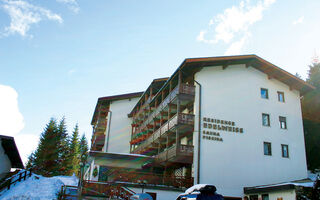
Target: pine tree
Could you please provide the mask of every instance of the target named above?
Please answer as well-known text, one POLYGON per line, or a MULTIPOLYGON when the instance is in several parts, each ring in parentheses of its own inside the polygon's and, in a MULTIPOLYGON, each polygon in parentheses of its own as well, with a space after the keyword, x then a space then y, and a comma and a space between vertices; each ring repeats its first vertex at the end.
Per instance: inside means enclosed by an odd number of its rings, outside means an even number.
POLYGON ((67 130, 66 126, 65 117, 63 117, 60 121, 58 128, 58 131, 60 143, 58 147, 59 155, 59 168, 58 166, 61 175, 67 175, 68 173, 68 167, 70 164, 68 157, 70 153, 69 143, 69 139, 67 130))
POLYGON ((302 78, 300 74, 298 73, 296 73, 295 76, 300 79, 302 80, 302 78))
POLYGON ((80 153, 79 136, 79 128, 77 123, 76 125, 73 132, 70 144, 70 153, 69 157, 70 165, 70 169, 68 174, 70 175, 74 174, 78 175, 79 170, 80 158, 80 153))
POLYGON ((28 160, 26 164, 26 169, 29 169, 34 168, 35 164, 34 166, 35 159, 35 155, 33 151, 28 157, 28 160))
POLYGON ((59 144, 58 129, 56 121, 54 118, 51 118, 49 122, 46 126, 42 134, 41 134, 39 143, 37 148, 34 154, 34 161, 35 169, 36 173, 38 173, 45 176, 54 176, 59 174, 58 170, 59 158, 59 153, 58 148, 59 144))
POLYGON ((313 63, 309 68, 307 82, 316 87, 316 89, 304 95, 302 102, 303 119, 305 136, 306 150, 308 169, 311 170, 320 169, 320 159, 319 155, 320 149, 320 133, 319 135, 320 129, 320 91, 320 63, 313 63))
POLYGON ((320 72, 320 63, 313 63, 313 64, 309 66, 309 68, 307 82, 314 86, 316 89, 306 94, 303 98, 302 104, 303 114, 304 119, 308 119, 314 121, 320 122, 320 72))
POLYGON ((80 140, 80 161, 84 164, 85 164, 88 156, 88 145, 87 140, 85 136, 85 134, 83 134, 80 140))

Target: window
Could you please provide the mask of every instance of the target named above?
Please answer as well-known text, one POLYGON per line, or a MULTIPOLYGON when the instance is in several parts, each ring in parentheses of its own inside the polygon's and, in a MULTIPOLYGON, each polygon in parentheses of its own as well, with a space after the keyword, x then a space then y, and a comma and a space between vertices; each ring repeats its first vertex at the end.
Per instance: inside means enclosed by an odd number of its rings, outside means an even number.
POLYGON ((262 194, 262 200, 269 200, 269 195, 267 194, 262 194))
POLYGON ((281 130, 282 129, 287 129, 286 118, 286 117, 279 116, 279 121, 281 130))
POLYGON ((264 155, 268 155, 271 156, 272 155, 271 150, 271 143, 269 142, 264 142, 264 155))
POLYGON ((251 200, 258 200, 258 195, 250 195, 249 198, 251 200))
POLYGON ((267 114, 263 113, 262 116, 262 125, 265 126, 270 126, 270 118, 269 114, 267 114))
POLYGON ((261 89, 261 98, 266 99, 268 99, 268 89, 262 88, 261 89))
POLYGON ((278 90, 277 94, 278 92, 278 101, 281 102, 285 102, 284 93, 285 92, 279 92, 278 90))
POLYGON ((289 157, 289 154, 288 145, 283 144, 281 145, 282 149, 282 157, 287 158, 289 157))

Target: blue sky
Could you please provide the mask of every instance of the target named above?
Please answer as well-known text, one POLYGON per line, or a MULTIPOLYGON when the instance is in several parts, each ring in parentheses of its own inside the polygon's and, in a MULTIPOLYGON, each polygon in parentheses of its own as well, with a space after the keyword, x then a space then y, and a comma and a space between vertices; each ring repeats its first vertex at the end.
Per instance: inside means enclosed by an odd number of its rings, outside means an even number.
POLYGON ((295 0, 215 0, 164 0, 160 1, 140 0, 46 0, 0 0, 0 134, 14 136, 23 159, 36 147, 39 136, 50 117, 60 118, 65 115, 70 132, 75 124, 79 123, 81 133, 85 132, 89 140, 92 132, 90 123, 96 102, 98 97, 131 92, 143 91, 154 78, 170 76, 185 58, 245 54, 256 54, 294 74, 298 72, 305 79, 309 64, 315 55, 319 54, 320 46, 319 10, 320 1, 316 0, 303 1, 295 0))

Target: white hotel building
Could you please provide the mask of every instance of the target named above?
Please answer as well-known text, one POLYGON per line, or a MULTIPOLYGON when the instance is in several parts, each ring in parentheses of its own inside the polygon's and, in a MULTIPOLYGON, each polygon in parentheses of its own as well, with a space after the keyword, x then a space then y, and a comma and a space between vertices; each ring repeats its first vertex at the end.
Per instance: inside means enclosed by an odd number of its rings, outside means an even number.
POLYGON ((142 184, 146 191, 156 193, 157 199, 173 199, 186 187, 200 183, 214 184, 218 191, 228 199, 241 199, 245 196, 255 199, 295 199, 295 186, 292 181, 302 181, 307 178, 307 168, 300 99, 305 94, 313 89, 311 85, 278 67, 255 55, 198 58, 186 59, 169 78, 155 79, 144 92, 99 98, 92 121, 93 129, 92 145, 89 160, 90 166, 85 173, 85 180, 126 182, 128 187, 135 191, 142 184), (281 183, 287 184, 275 185, 281 183))

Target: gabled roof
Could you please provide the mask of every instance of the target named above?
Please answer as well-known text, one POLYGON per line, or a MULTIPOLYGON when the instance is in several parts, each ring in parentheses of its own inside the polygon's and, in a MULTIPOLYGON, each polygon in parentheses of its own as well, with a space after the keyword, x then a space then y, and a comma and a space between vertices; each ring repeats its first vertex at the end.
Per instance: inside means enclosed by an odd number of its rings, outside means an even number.
POLYGON ((23 169, 24 167, 18 150, 13 137, 8 136, 0 135, 0 139, 1 141, 0 146, 1 144, 3 148, 11 163, 11 167, 14 168, 19 168, 23 169))
MULTIPOLYGON (((295 89, 299 91, 301 96, 316 88, 314 87, 303 80, 297 77, 286 71, 254 54, 250 55, 223 56, 213 57, 187 58, 183 61, 173 74, 169 77, 162 87, 158 92, 153 99, 155 99, 161 92, 164 88, 168 87, 169 83, 178 72, 182 71, 184 75, 191 76, 196 72, 201 70, 203 67, 207 67, 222 66, 226 69, 229 65, 242 64, 246 64, 249 68, 249 66, 254 68, 268 75, 270 79, 274 78, 288 85, 291 89, 295 89)), ((137 106, 137 104, 132 110, 129 115, 133 115, 132 114, 137 106)))
POLYGON ((295 89, 299 91, 301 95, 302 95, 316 88, 303 80, 286 71, 254 54, 251 55, 226 56, 216 57, 191 58, 185 59, 183 63, 179 66, 178 70, 181 69, 188 69, 198 67, 214 66, 218 65, 226 67, 233 64, 246 64, 247 66, 251 66, 264 73, 267 74, 270 79, 273 78, 278 80, 288 85, 291 89, 295 89))
POLYGON ((200 70, 204 67, 217 66, 222 66, 225 68, 230 65, 241 64, 246 64, 246 66, 250 66, 268 75, 269 79, 273 78, 278 80, 288 85, 291 89, 295 89, 300 91, 301 96, 308 92, 316 88, 303 80, 282 69, 275 65, 267 61, 256 55, 253 54, 251 55, 224 56, 212 57, 192 58, 188 58, 184 60, 163 86, 164 87, 158 91, 160 92, 168 85, 170 80, 174 77, 176 73, 181 70, 185 74, 190 74, 200 70))
POLYGON ((141 97, 141 95, 144 93, 142 92, 137 92, 133 93, 129 93, 118 95, 109 96, 103 97, 98 98, 98 99, 93 116, 91 123, 92 125, 97 120, 98 110, 100 105, 103 104, 108 104, 112 101, 114 101, 126 99, 141 97))

